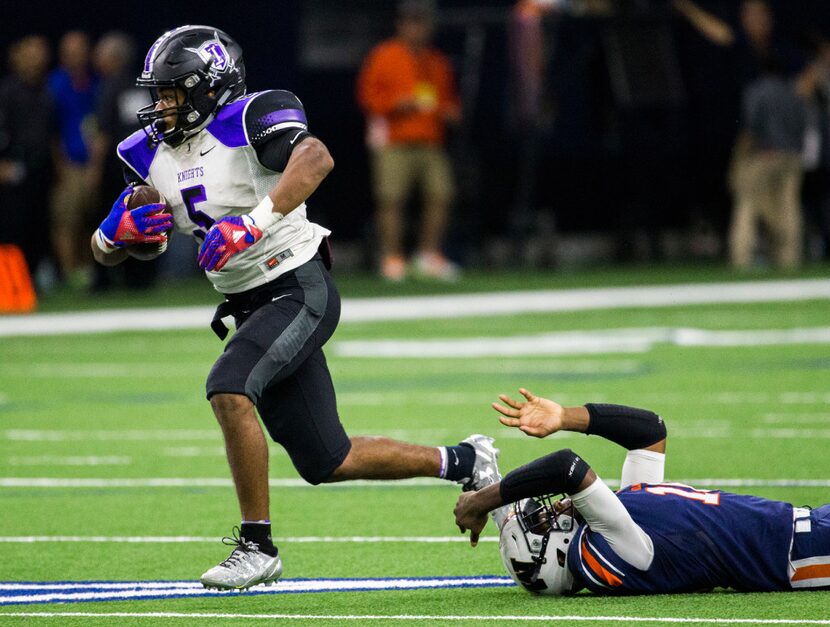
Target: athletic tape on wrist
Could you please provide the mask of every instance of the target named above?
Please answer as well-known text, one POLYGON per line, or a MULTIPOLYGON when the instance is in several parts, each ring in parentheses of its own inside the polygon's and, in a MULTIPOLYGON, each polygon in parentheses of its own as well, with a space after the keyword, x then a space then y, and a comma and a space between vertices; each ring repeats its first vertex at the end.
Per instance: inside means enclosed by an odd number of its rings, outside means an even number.
POLYGON ((284 218, 283 214, 273 211, 274 204, 269 195, 266 195, 260 203, 249 214, 260 230, 264 230, 276 223, 284 218))

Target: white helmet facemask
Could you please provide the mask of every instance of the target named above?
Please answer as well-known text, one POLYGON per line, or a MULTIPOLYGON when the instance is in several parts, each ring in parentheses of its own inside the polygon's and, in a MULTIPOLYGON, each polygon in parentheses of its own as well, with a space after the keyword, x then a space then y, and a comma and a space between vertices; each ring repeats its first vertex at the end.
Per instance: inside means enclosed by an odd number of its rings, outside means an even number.
POLYGON ((501 557, 506 569, 516 583, 533 593, 549 595, 565 595, 571 593, 574 581, 573 576, 567 566, 567 552, 579 527, 569 499, 556 502, 549 496, 515 502, 501 531, 499 545, 501 557))

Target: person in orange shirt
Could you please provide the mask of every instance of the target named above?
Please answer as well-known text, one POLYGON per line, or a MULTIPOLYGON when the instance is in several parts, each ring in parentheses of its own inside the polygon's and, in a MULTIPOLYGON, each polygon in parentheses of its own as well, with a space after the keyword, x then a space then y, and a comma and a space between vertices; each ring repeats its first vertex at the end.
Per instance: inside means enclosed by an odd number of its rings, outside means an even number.
POLYGON ((455 193, 450 163, 444 148, 447 125, 460 122, 461 112, 452 69, 446 56, 429 45, 433 31, 433 12, 430 3, 409 0, 398 5, 396 36, 377 45, 366 58, 358 78, 357 98, 367 117, 367 142, 371 150, 374 190, 377 204, 376 221, 380 239, 381 275, 388 280, 398 282, 406 278, 407 264, 403 250, 404 208, 408 193, 415 184, 420 185, 424 203, 422 227, 412 269, 419 275, 442 280, 458 280, 459 268, 442 254, 441 247, 447 226, 449 206, 455 193))

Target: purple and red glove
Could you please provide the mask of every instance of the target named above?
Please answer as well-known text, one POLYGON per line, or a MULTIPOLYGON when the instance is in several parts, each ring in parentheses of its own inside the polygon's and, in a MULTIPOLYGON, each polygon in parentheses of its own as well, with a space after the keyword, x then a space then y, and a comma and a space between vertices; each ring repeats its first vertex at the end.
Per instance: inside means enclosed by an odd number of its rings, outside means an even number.
POLYGON ((111 211, 101 224, 96 234, 100 245, 105 250, 110 251, 129 245, 139 243, 162 243, 168 241, 165 233, 173 228, 172 214, 164 212, 166 205, 162 203, 157 203, 145 205, 129 210, 126 203, 128 198, 132 192, 132 187, 128 187, 123 191, 114 204, 111 211))
POLYGON ((249 214, 239 216, 225 217, 214 224, 207 233, 198 255, 198 263, 200 267, 208 271, 219 271, 232 256, 247 249, 261 239, 263 234, 249 214))

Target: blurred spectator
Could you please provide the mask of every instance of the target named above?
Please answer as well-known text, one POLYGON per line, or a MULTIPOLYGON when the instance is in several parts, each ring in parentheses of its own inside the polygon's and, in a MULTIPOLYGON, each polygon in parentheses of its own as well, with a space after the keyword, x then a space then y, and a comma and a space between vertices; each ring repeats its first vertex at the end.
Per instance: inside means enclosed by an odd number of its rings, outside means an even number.
POLYGON ((377 204, 376 221, 380 239, 381 275, 389 281, 400 281, 405 278, 407 267, 403 249, 404 211, 408 194, 414 185, 418 185, 424 205, 418 248, 414 261, 414 270, 422 275, 443 280, 455 280, 459 274, 459 268, 442 254, 442 245, 448 222, 448 213, 455 189, 450 163, 444 148, 447 123, 460 122, 460 107, 451 66, 445 55, 430 46, 433 29, 433 9, 429 3, 408 1, 398 5, 395 37, 376 46, 365 60, 358 79, 357 92, 358 99, 367 116, 367 142, 372 152, 374 190, 377 204))
POLYGON ((86 33, 72 30, 63 36, 59 45, 60 67, 49 76, 49 87, 56 103, 61 137, 61 150, 57 165, 58 180, 54 190, 52 206, 52 240, 62 274, 73 285, 84 285, 88 282, 89 262, 89 248, 85 240, 90 211, 96 200, 95 189, 91 188, 90 151, 93 132, 95 101, 97 93, 97 80, 89 70, 90 44, 86 33))
POLYGON ((552 46, 545 34, 543 19, 560 6, 553 0, 518 0, 511 12, 508 30, 510 49, 510 61, 514 123, 521 128, 530 127, 535 133, 541 121, 540 117, 543 110, 543 96, 546 86, 545 79, 548 61, 552 53, 552 46))
POLYGON ((53 151, 57 136, 57 126, 53 102, 45 82, 50 54, 48 44, 44 36, 33 35, 22 38, 12 45, 9 52, 10 74, 0 82, 0 212, 2 219, 0 241, 19 245, 32 272, 36 271, 39 265, 48 255, 49 211, 49 196, 53 175, 53 151))
POLYGON ((691 0, 674 0, 673 7, 713 44, 735 48, 734 83, 740 102, 739 128, 729 168, 728 181, 735 202, 729 236, 730 260, 736 268, 750 267, 757 238, 758 221, 764 222, 772 237, 773 257, 779 266, 793 268, 800 264, 802 253, 800 189, 803 177, 803 168, 800 156, 805 125, 805 107, 806 83, 810 82, 809 70, 795 79, 790 78, 802 71, 804 64, 803 55, 776 32, 774 15, 768 0, 743 0, 740 5, 739 28, 734 28, 724 21, 701 8, 691 0))
POLYGON ((554 46, 551 35, 555 32, 552 26, 545 27, 544 18, 558 9, 560 4, 552 0, 518 0, 511 13, 508 25, 509 58, 510 62, 510 121, 517 138, 517 179, 514 196, 515 205, 511 212, 512 234, 520 238, 530 230, 535 200, 536 182, 542 131, 552 124, 553 106, 547 79, 548 66, 554 46))
MULTIPOLYGON (((92 188, 99 190, 103 205, 107 206, 107 200, 116 198, 124 188, 123 163, 118 157, 115 150, 117 142, 140 128, 136 113, 138 109, 150 103, 148 90, 136 87, 133 65, 135 46, 131 37, 121 32, 110 32, 101 37, 93 50, 93 64, 101 80, 99 93, 96 104, 96 118, 97 126, 90 152, 90 180, 92 188)), ((126 286, 141 288, 149 287, 154 283, 159 260, 141 261, 131 258, 112 268, 95 263, 92 290, 102 291, 110 288, 115 275, 123 272, 126 286)))
POLYGON ((743 0, 740 5, 739 28, 734 28, 725 21, 704 10, 691 0, 674 0, 673 7, 684 17, 705 37, 716 45, 735 48, 736 56, 735 73, 736 85, 741 89, 761 76, 769 60, 775 56, 775 63, 781 65, 785 73, 792 74, 800 70, 804 62, 803 55, 775 31, 775 19, 768 0, 743 0))
POLYGON ((773 57, 768 59, 766 69, 762 77, 749 85, 745 92, 741 132, 736 147, 737 158, 734 164, 731 183, 734 195, 734 210, 729 238, 731 263, 737 268, 745 269, 751 266, 757 239, 758 223, 763 223, 770 235, 772 256, 779 267, 792 269, 800 265, 802 254, 802 221, 800 197, 803 169, 801 156, 805 131, 805 104, 799 92, 806 93, 806 76, 796 81, 784 76, 782 67, 773 57))
POLYGON ((812 248, 818 258, 830 259, 830 40, 820 37, 817 43, 814 65, 815 79, 812 83, 804 82, 808 92, 807 109, 807 126, 804 143, 803 158, 805 173, 803 196, 805 215, 808 225, 807 233, 809 241, 815 244, 812 248))

